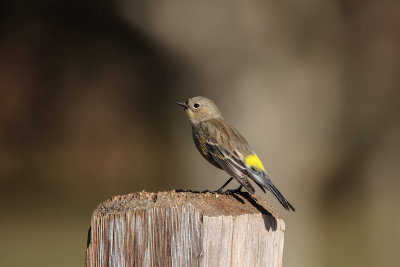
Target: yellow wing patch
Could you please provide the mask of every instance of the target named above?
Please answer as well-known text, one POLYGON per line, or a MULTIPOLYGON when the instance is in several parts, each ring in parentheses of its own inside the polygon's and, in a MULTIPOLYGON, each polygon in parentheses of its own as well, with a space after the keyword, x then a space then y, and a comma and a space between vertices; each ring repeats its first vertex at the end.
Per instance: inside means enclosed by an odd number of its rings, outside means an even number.
POLYGON ((261 161, 256 154, 250 154, 252 155, 248 155, 245 159, 246 164, 250 167, 255 168, 253 169, 260 170, 265 171, 265 170, 261 161))

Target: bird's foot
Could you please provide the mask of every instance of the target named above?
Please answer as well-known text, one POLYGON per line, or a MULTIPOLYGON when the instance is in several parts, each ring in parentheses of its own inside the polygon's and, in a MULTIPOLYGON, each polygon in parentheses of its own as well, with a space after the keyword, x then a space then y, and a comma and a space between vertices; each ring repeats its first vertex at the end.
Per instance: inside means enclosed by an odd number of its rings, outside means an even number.
POLYGON ((210 191, 210 193, 222 194, 223 192, 223 190, 233 179, 231 176, 230 179, 226 180, 228 181, 224 183, 219 189, 214 191, 210 191))
POLYGON ((236 189, 232 190, 226 190, 226 193, 229 194, 236 194, 241 192, 242 186, 240 186, 236 189))
POLYGON ((208 192, 215 194, 222 194, 223 192, 223 188, 219 188, 218 190, 210 191, 208 192))

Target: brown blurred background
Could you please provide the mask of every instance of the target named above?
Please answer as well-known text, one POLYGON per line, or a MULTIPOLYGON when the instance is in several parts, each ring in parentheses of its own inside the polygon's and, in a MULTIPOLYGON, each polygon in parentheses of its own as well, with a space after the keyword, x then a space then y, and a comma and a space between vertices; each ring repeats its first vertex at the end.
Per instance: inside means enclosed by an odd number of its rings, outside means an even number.
POLYGON ((270 193, 265 196, 286 221, 284 266, 400 266, 400 191, 400 1, 313 0, 293 1, 93 1, 40 1, 0 1, 0 193, 2 214, 0 218, 0 266, 84 266, 87 232, 92 212, 100 202, 112 196, 143 190, 158 191, 177 189, 216 189, 226 180, 227 175, 208 164, 196 150, 192 142, 190 125, 181 109, 173 103, 197 95, 207 96, 217 103, 228 120, 243 133, 262 159, 277 186, 296 207, 297 213, 287 213, 270 193))

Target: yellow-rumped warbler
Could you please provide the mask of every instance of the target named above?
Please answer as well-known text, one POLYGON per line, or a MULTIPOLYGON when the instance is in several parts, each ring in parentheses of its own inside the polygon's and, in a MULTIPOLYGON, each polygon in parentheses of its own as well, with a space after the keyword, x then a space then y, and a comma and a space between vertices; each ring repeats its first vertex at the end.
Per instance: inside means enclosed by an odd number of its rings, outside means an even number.
POLYGON ((272 183, 260 160, 250 147, 245 138, 225 120, 215 103, 209 99, 201 96, 190 98, 185 102, 175 102, 184 108, 192 125, 192 130, 193 138, 197 148, 203 157, 210 163, 218 168, 222 169, 232 177, 216 192, 222 192, 223 188, 234 178, 240 183, 240 187, 235 190, 240 190, 243 185, 250 193, 254 193, 255 191, 248 178, 250 178, 265 192, 264 187, 273 193, 285 209, 296 211, 293 207, 272 183))

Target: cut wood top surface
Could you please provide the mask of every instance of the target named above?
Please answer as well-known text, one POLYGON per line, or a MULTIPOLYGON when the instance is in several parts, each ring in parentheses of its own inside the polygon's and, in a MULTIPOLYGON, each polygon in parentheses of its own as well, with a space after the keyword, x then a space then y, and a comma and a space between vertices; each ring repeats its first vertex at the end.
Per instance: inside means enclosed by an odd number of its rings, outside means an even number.
POLYGON ((243 192, 232 194, 221 194, 206 192, 180 191, 172 190, 172 191, 154 193, 145 191, 112 197, 112 198, 101 203, 94 212, 94 215, 119 214, 130 212, 135 212, 147 210, 155 208, 159 208, 184 205, 189 204, 193 205, 201 214, 208 216, 236 216, 244 214, 260 214, 271 215, 276 218, 280 219, 275 210, 270 207, 265 200, 260 197, 243 192))

